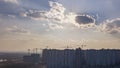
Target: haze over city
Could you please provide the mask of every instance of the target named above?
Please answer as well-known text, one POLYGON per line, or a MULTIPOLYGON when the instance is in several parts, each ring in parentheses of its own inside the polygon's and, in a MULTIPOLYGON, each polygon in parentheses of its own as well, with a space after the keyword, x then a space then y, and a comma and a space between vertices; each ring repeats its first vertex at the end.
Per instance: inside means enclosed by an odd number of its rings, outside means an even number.
POLYGON ((88 45, 84 48, 87 49, 103 49, 101 48, 110 49, 120 49, 120 4, 120 0, 0 0, 0 52, 23 52, 28 50, 26 49, 39 48, 46 48, 47 45, 50 48, 64 49, 67 45, 71 48, 76 48, 80 46, 78 45, 88 45))

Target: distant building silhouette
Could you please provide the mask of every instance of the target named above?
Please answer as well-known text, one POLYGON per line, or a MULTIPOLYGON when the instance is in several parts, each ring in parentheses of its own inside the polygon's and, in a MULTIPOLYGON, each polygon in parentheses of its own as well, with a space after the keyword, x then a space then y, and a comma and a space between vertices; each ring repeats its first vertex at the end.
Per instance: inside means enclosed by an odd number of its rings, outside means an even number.
POLYGON ((91 50, 83 50, 80 48, 75 49, 77 50, 69 49, 62 50, 50 49, 44 49, 43 52, 43 60, 45 63, 47 68, 89 68, 91 66, 96 67, 94 66, 102 67, 100 66, 105 67, 114 66, 118 64, 120 64, 120 50, 116 50, 112 49, 111 50, 107 49, 95 50, 89 49, 91 50))
POLYGON ((40 54, 33 54, 29 55, 23 56, 23 61, 25 62, 38 63, 40 62, 40 54))

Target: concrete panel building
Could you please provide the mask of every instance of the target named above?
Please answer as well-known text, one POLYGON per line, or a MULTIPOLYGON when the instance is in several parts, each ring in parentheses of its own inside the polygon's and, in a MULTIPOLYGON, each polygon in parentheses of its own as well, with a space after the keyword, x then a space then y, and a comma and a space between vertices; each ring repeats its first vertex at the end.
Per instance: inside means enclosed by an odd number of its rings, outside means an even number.
POLYGON ((59 50, 53 49, 44 49, 43 52, 43 59, 47 66, 47 68, 85 68, 89 66, 113 66, 119 64, 120 64, 120 50, 106 49, 96 50, 92 49, 88 50, 83 50, 79 48, 75 49, 76 50, 72 49, 59 50))

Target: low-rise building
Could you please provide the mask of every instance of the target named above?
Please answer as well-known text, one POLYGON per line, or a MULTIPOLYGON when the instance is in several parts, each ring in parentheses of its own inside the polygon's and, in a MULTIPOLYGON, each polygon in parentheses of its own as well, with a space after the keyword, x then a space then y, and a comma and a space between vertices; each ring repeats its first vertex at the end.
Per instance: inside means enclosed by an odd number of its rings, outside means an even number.
POLYGON ((23 61, 25 62, 38 63, 40 62, 40 55, 38 54, 33 54, 29 55, 23 56, 23 61))

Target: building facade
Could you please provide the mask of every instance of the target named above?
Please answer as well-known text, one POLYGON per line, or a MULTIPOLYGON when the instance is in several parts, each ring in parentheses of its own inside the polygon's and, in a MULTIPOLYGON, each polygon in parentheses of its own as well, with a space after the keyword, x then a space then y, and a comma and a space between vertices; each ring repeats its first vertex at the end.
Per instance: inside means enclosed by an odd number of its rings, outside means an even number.
POLYGON ((110 49, 112 50, 107 49, 95 50, 90 49, 92 50, 83 50, 80 48, 75 49, 77 50, 69 49, 62 50, 50 49, 44 49, 43 52, 43 59, 46 64, 47 68, 86 68, 88 66, 112 66, 118 64, 120 64, 120 50, 114 50, 110 49))
POLYGON ((38 63, 40 62, 41 58, 40 59, 40 54, 30 54, 32 55, 27 55, 23 56, 23 61, 25 62, 38 63))

